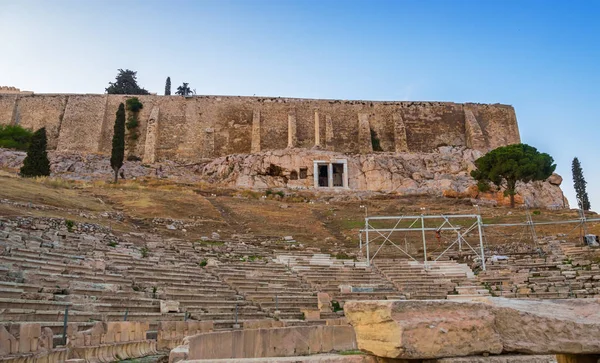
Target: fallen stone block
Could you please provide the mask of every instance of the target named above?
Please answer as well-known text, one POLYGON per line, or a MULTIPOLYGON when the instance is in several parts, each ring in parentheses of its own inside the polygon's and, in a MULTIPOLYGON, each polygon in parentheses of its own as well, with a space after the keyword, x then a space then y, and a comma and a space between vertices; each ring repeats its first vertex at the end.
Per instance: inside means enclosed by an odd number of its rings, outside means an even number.
POLYGON ((160 303, 160 312, 163 314, 172 312, 177 313, 180 311, 180 305, 179 301, 171 300, 161 300, 160 303))
POLYGON ((494 317, 489 306, 483 304, 448 301, 409 301, 395 300, 393 301, 348 301, 344 307, 345 314, 356 333, 358 348, 380 357, 411 359, 427 359, 458 356, 474 355, 486 353, 498 354, 503 351, 499 334, 494 329, 494 317))
POLYGON ((451 301, 444 300, 424 301, 350 301, 345 304, 345 314, 355 331, 359 348, 380 357, 410 359, 429 359, 472 355, 510 353, 539 354, 596 354, 600 352, 600 319, 598 299, 573 300, 523 300, 499 298, 487 298, 477 302, 451 301))

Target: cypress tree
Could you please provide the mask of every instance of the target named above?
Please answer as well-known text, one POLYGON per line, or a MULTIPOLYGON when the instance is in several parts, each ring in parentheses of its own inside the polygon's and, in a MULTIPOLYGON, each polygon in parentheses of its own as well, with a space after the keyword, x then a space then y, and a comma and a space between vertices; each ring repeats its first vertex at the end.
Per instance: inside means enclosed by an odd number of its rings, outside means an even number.
POLYGON ((574 185, 574 188, 576 192, 577 201, 580 208, 586 211, 590 210, 590 206, 591 207, 586 189, 586 185, 587 183, 584 178, 582 169, 579 161, 577 157, 575 157, 572 162, 572 173, 574 185))
POLYGON ((165 90, 165 95, 171 95, 171 82, 170 77, 167 77, 166 81, 165 90))
POLYGON ((118 181, 118 173, 123 164, 124 159, 125 147, 125 107, 123 103, 120 103, 118 110, 116 113, 116 118, 114 126, 114 132, 112 141, 112 145, 111 160, 110 159, 111 166, 114 171, 114 182, 117 183, 118 181))
POLYGON ((31 142, 28 149, 26 158, 24 159, 24 163, 20 171, 20 175, 25 177, 50 176, 50 163, 47 154, 47 137, 45 128, 41 128, 34 133, 31 138, 31 142))

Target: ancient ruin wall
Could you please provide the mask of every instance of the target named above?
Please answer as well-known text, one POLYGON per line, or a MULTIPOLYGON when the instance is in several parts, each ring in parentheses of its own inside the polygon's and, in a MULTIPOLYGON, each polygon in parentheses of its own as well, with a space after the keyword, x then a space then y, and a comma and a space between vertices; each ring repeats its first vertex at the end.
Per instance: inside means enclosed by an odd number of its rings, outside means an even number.
MULTIPOLYGON (((138 96, 144 106, 139 115, 138 139, 128 144, 128 153, 145 159, 191 161, 239 153, 246 153, 291 147, 310 148, 318 146, 324 149, 345 153, 372 153, 372 132, 383 152, 429 152, 441 146, 467 146, 484 152, 499 146, 521 142, 515 112, 511 106, 496 104, 461 104, 445 102, 383 102, 223 96, 190 96, 138 96), (155 117, 151 127, 147 128, 153 109, 155 117)), ((50 149, 110 153, 114 121, 118 105, 131 96, 109 95, 5 94, 0 93, 0 124, 18 124, 33 129, 45 126, 48 131, 50 149)))

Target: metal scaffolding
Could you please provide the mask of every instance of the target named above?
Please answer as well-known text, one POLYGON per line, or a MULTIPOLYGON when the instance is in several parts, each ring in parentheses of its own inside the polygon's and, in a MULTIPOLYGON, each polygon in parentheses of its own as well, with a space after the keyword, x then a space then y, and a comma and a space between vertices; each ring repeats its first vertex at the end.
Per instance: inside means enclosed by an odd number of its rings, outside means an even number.
POLYGON ((587 218, 582 211, 579 219, 556 221, 534 222, 531 215, 527 210, 526 221, 514 223, 483 224, 480 214, 438 215, 387 216, 375 216, 371 217, 365 216, 365 228, 360 230, 359 243, 360 251, 366 250, 367 263, 368 267, 386 243, 394 247, 414 261, 419 262, 416 257, 410 254, 407 247, 403 248, 397 243, 392 240, 393 234, 399 232, 420 232, 423 245, 423 266, 428 269, 428 263, 426 231, 434 231, 438 234, 444 231, 450 231, 456 234, 454 240, 443 252, 438 255, 434 261, 439 259, 454 246, 458 245, 460 251, 465 243, 480 260, 482 269, 486 270, 484 244, 484 228, 491 227, 509 227, 524 226, 530 229, 533 240, 537 241, 536 225, 579 224, 575 228, 580 227, 587 232, 586 222, 600 222, 600 218, 587 218), (479 241, 479 249, 474 248, 464 237, 469 234, 476 234, 479 241), (474 221, 468 227, 464 227, 450 221, 458 219, 472 219, 474 221), (394 227, 378 228, 373 226, 373 221, 386 221, 394 227), (384 240, 371 257, 371 245, 380 237, 384 240), (441 225, 434 227, 426 227, 425 220, 433 221, 441 219, 441 225), (408 227, 399 227, 403 221, 413 221, 408 227), (363 232, 366 237, 363 241, 363 232))
POLYGON ((426 231, 433 231, 437 234, 446 231, 450 231, 457 234, 453 242, 434 260, 435 262, 454 246, 458 244, 460 250, 465 243, 481 260, 482 268, 485 271, 485 263, 482 230, 482 223, 480 215, 472 214, 462 214, 460 215, 428 215, 406 216, 385 216, 365 217, 365 225, 364 229, 360 231, 360 249, 365 248, 367 260, 367 265, 370 266, 372 261, 386 244, 393 246, 413 260, 419 262, 416 258, 410 254, 406 247, 404 249, 392 240, 392 235, 397 232, 421 232, 421 237, 423 245, 423 263, 425 268, 428 268, 426 231), (470 244, 465 238, 465 236, 477 230, 479 241, 479 251, 470 244), (450 220, 459 219, 470 219, 474 222, 467 228, 453 224, 450 220), (391 228, 377 228, 372 225, 374 221, 388 221, 395 225, 391 228), (370 247, 373 241, 383 237, 383 241, 372 257, 370 247), (439 226, 433 227, 425 227, 426 220, 432 221, 441 220, 439 226), (403 221, 413 221, 408 227, 399 227, 403 221), (365 240, 363 244, 362 236, 363 232, 365 235, 365 240))

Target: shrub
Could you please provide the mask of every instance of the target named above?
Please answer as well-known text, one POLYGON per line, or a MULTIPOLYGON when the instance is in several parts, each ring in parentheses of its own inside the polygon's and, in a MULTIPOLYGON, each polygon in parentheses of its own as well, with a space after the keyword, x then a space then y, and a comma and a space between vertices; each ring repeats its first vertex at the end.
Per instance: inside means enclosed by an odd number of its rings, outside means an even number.
POLYGON ((110 247, 115 247, 119 244, 115 241, 110 241, 107 245, 110 247))
POLYGON ((18 125, 0 125, 0 147, 5 148, 14 149, 24 151, 28 149, 33 133, 29 130, 22 127, 18 125))
POLYGON ((65 223, 67 228, 69 232, 72 232, 75 225, 74 221, 70 220, 66 219, 68 220, 65 220, 65 223))
POLYGON ((144 246, 145 247, 142 247, 140 251, 141 253, 142 258, 147 258, 149 254, 149 252, 148 248, 144 246))
POLYGON ((198 264, 202 267, 205 267, 207 265, 207 261, 208 260, 204 259, 198 264))
POLYGON ((372 146, 373 151, 378 152, 384 151, 383 150, 380 144, 380 141, 376 133, 373 129, 370 129, 370 133, 372 146))
POLYGON ((133 97, 126 100, 127 111, 128 110, 135 113, 135 112, 139 112, 143 107, 143 105, 141 101, 136 97, 133 97))
POLYGON ((343 309, 341 307, 339 302, 335 300, 332 300, 331 303, 333 311, 334 312, 342 311, 343 309))
POLYGON ((127 122, 126 123, 126 128, 129 130, 136 128, 139 126, 139 122, 138 122, 137 118, 131 117, 129 117, 127 122))

